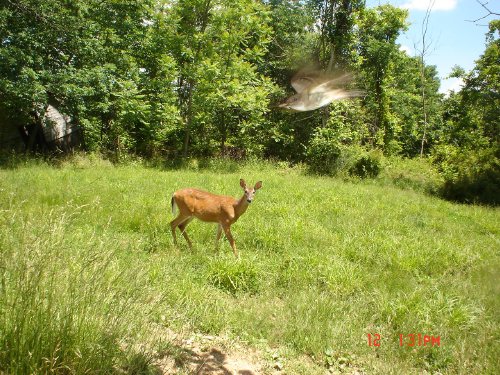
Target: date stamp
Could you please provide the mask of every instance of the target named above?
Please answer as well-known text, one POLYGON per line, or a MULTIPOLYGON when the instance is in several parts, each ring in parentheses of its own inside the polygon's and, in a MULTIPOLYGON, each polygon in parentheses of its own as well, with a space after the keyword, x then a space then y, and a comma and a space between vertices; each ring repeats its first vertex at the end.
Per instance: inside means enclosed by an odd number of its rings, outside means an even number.
MULTIPOLYGON (((414 333, 410 334, 399 334, 399 347, 430 347, 441 346, 441 336, 428 335, 420 333, 414 333)), ((382 336, 377 333, 372 334, 368 332, 367 337, 369 346, 380 347, 381 343, 382 336)))

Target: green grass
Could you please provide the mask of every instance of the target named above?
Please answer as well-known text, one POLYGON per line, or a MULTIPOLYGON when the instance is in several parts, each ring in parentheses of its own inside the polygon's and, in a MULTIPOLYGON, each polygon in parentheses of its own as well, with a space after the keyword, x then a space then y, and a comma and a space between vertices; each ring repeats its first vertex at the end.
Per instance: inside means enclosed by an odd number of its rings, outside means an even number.
POLYGON ((154 372, 154 361, 166 344, 161 331, 196 332, 229 337, 255 347, 278 351, 287 373, 317 373, 318 367, 346 372, 359 368, 370 374, 433 372, 471 374, 499 373, 499 249, 499 209, 453 204, 425 194, 428 179, 420 164, 408 172, 389 172, 374 181, 347 181, 303 175, 300 170, 253 161, 244 165, 218 162, 192 162, 179 169, 158 169, 137 163, 117 167, 98 159, 78 157, 54 166, 37 160, 12 163, 0 173, 0 373, 154 372), (195 221, 187 228, 195 245, 191 252, 181 237, 179 248, 173 247, 169 225, 171 192, 189 185, 222 194, 240 196, 239 178, 244 177, 250 184, 262 179, 263 186, 245 215, 231 228, 243 259, 236 261, 226 240, 217 254, 214 245, 216 226, 195 221), (399 333, 441 336, 441 347, 399 347, 399 333), (382 335, 380 347, 368 347, 367 333, 382 335), (309 367, 300 359, 308 355, 316 367, 309 367))

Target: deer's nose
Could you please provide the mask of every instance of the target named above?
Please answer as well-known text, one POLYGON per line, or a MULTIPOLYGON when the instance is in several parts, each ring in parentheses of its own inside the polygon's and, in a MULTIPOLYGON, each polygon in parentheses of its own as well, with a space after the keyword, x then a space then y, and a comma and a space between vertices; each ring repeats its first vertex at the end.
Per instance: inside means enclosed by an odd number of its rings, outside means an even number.
POLYGON ((248 204, 249 203, 252 203, 252 199, 247 199, 248 204))

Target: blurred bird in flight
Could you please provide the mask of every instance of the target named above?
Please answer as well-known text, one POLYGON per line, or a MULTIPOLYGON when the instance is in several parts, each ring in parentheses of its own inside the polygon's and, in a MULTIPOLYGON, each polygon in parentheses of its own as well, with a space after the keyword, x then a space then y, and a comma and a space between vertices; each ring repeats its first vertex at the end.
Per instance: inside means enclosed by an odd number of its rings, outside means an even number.
POLYGON ((326 106, 335 100, 339 100, 363 95, 365 93, 360 90, 347 90, 341 87, 352 81, 352 74, 348 73, 340 74, 324 73, 317 70, 307 69, 302 69, 292 77, 291 84, 297 93, 287 99, 282 103, 278 105, 278 107, 294 111, 309 111, 326 106))

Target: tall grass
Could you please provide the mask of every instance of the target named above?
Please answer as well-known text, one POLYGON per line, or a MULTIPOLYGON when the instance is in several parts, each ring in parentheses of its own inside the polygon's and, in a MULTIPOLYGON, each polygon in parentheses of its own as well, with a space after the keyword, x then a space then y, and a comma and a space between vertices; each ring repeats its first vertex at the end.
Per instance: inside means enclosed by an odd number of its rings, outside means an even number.
POLYGON ((143 273, 139 267, 123 267, 117 257, 116 248, 108 248, 104 237, 113 235, 104 227, 99 235, 96 230, 84 230, 75 223, 89 212, 88 208, 68 203, 50 208, 30 207, 32 202, 17 200, 14 192, 9 192, 9 202, 2 201, 0 239, 1 254, 0 261, 0 372, 16 374, 111 372, 126 366, 128 359, 134 354, 126 341, 141 324, 141 312, 144 308, 143 303, 143 273))
MULTIPOLYGON (((197 332, 233 337, 257 347, 273 348, 281 353, 287 373, 317 373, 305 365, 293 366, 305 353, 321 368, 342 371, 362 369, 367 373, 439 372, 444 373, 498 373, 498 318, 499 211, 490 208, 457 205, 423 194, 419 186, 397 186, 382 175, 379 181, 344 181, 303 175, 302 170, 259 162, 225 165, 220 161, 205 164, 194 161, 178 170, 138 165, 117 166, 85 159, 65 162, 56 168, 42 163, 24 164, 0 171, 1 248, 0 339, 0 370, 9 373, 47 372, 61 368, 61 372, 134 371, 134 363, 151 370, 139 347, 148 347, 153 359, 157 343, 149 334, 152 329, 197 332), (181 241, 179 248, 173 247, 168 223, 172 218, 169 207, 170 194, 180 187, 193 186, 232 196, 241 194, 238 180, 243 176, 249 183, 264 180, 255 200, 232 229, 243 259, 236 262, 226 240, 217 253, 214 247, 215 226, 195 221, 187 228, 195 245, 192 251, 181 241), (398 335, 411 333, 441 336, 441 347, 399 347, 398 335), (381 347, 368 347, 367 333, 381 334, 381 347)), ((415 180, 419 175, 413 170, 406 177, 415 180)))

